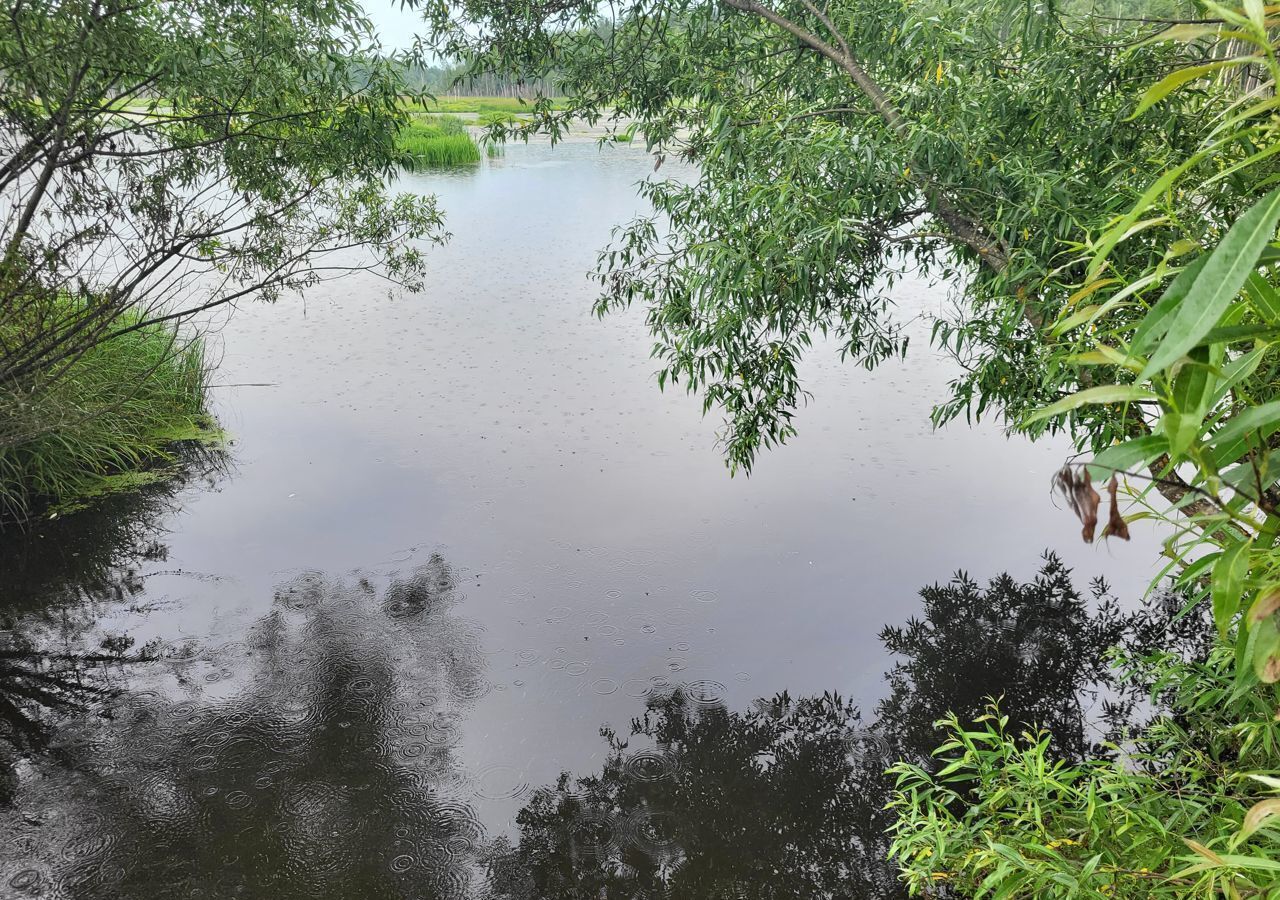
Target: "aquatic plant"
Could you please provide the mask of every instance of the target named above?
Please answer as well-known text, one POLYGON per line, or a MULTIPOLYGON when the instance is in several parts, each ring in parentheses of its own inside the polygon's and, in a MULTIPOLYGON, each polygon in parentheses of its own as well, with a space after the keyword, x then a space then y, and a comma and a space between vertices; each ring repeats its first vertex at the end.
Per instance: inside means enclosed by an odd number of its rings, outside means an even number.
POLYGON ((397 137, 397 146, 407 154, 409 167, 458 166, 477 164, 481 158, 480 147, 467 130, 464 122, 455 116, 434 116, 427 119, 418 119, 404 127, 397 137))

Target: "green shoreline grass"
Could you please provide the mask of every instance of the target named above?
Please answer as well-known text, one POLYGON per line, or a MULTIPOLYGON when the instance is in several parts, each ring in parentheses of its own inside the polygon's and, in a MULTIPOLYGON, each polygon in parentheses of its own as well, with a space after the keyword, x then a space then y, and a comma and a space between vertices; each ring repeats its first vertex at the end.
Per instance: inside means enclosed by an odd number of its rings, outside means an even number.
POLYGON ((453 116, 437 116, 428 121, 414 121, 401 130, 397 138, 397 146, 411 156, 414 166, 461 166, 477 164, 481 159, 480 147, 467 129, 463 121, 453 116))
MULTIPOLYGON (((407 109, 429 113, 500 114, 531 115, 533 111, 533 101, 510 97, 483 96, 469 97, 455 97, 441 96, 432 103, 425 104, 405 99, 404 104, 407 109)), ((561 109, 565 107, 565 101, 552 99, 552 109, 561 109)))
MULTIPOLYGON (((55 380, 39 385, 30 395, 22 387, 0 386, 0 524, 26 521, 39 514, 59 514, 71 511, 95 497, 148 484, 168 473, 177 462, 174 446, 188 441, 219 442, 223 438, 206 411, 208 375, 203 346, 198 340, 184 342, 171 328, 156 326, 124 334, 88 350, 55 380)), ((0 326, 17 334, 10 322, 0 326)), ((127 317, 117 323, 122 327, 130 324, 127 317)))

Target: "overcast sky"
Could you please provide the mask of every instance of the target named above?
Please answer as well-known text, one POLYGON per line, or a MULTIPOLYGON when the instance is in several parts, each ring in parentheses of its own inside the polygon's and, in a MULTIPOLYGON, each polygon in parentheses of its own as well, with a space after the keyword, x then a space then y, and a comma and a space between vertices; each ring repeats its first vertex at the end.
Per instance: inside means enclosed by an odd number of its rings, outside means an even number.
POLYGON ((400 0, 360 0, 377 30, 383 45, 387 50, 404 49, 411 46, 415 35, 419 28, 421 14, 413 10, 401 8, 400 0))

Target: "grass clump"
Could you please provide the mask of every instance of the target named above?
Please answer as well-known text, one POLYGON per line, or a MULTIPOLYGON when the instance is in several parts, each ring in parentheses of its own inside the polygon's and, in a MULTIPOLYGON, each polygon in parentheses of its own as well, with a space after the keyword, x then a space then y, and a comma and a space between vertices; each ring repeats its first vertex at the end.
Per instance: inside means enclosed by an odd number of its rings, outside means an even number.
POLYGON ((413 167, 456 166, 471 165, 480 162, 481 154, 479 146, 468 131, 463 121, 453 116, 434 116, 427 120, 413 121, 399 133, 397 140, 399 148, 407 154, 413 167))
MULTIPOLYGON (((201 341, 183 341, 174 329, 159 324, 124 333, 88 348, 55 372, 43 372, 30 382, 0 384, 0 524, 25 521, 43 510, 72 510, 90 498, 149 482, 148 470, 163 470, 175 464, 174 446, 181 441, 220 439, 206 411, 208 371, 201 341)), ((0 338, 13 342, 21 338, 11 321, 0 325, 0 338)), ((136 314, 124 313, 116 323, 117 330, 139 322, 136 314)))

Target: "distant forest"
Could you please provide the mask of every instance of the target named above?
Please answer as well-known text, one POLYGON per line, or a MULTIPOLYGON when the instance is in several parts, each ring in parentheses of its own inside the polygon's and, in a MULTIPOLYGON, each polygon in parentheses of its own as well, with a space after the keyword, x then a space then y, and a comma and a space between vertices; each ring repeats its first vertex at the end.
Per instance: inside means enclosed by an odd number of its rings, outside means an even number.
POLYGON ((412 65, 406 67, 404 78, 409 88, 416 92, 425 91, 437 96, 461 97, 482 96, 514 97, 557 96, 557 86, 554 78, 541 78, 519 81, 488 73, 469 76, 464 65, 444 67, 412 65))

